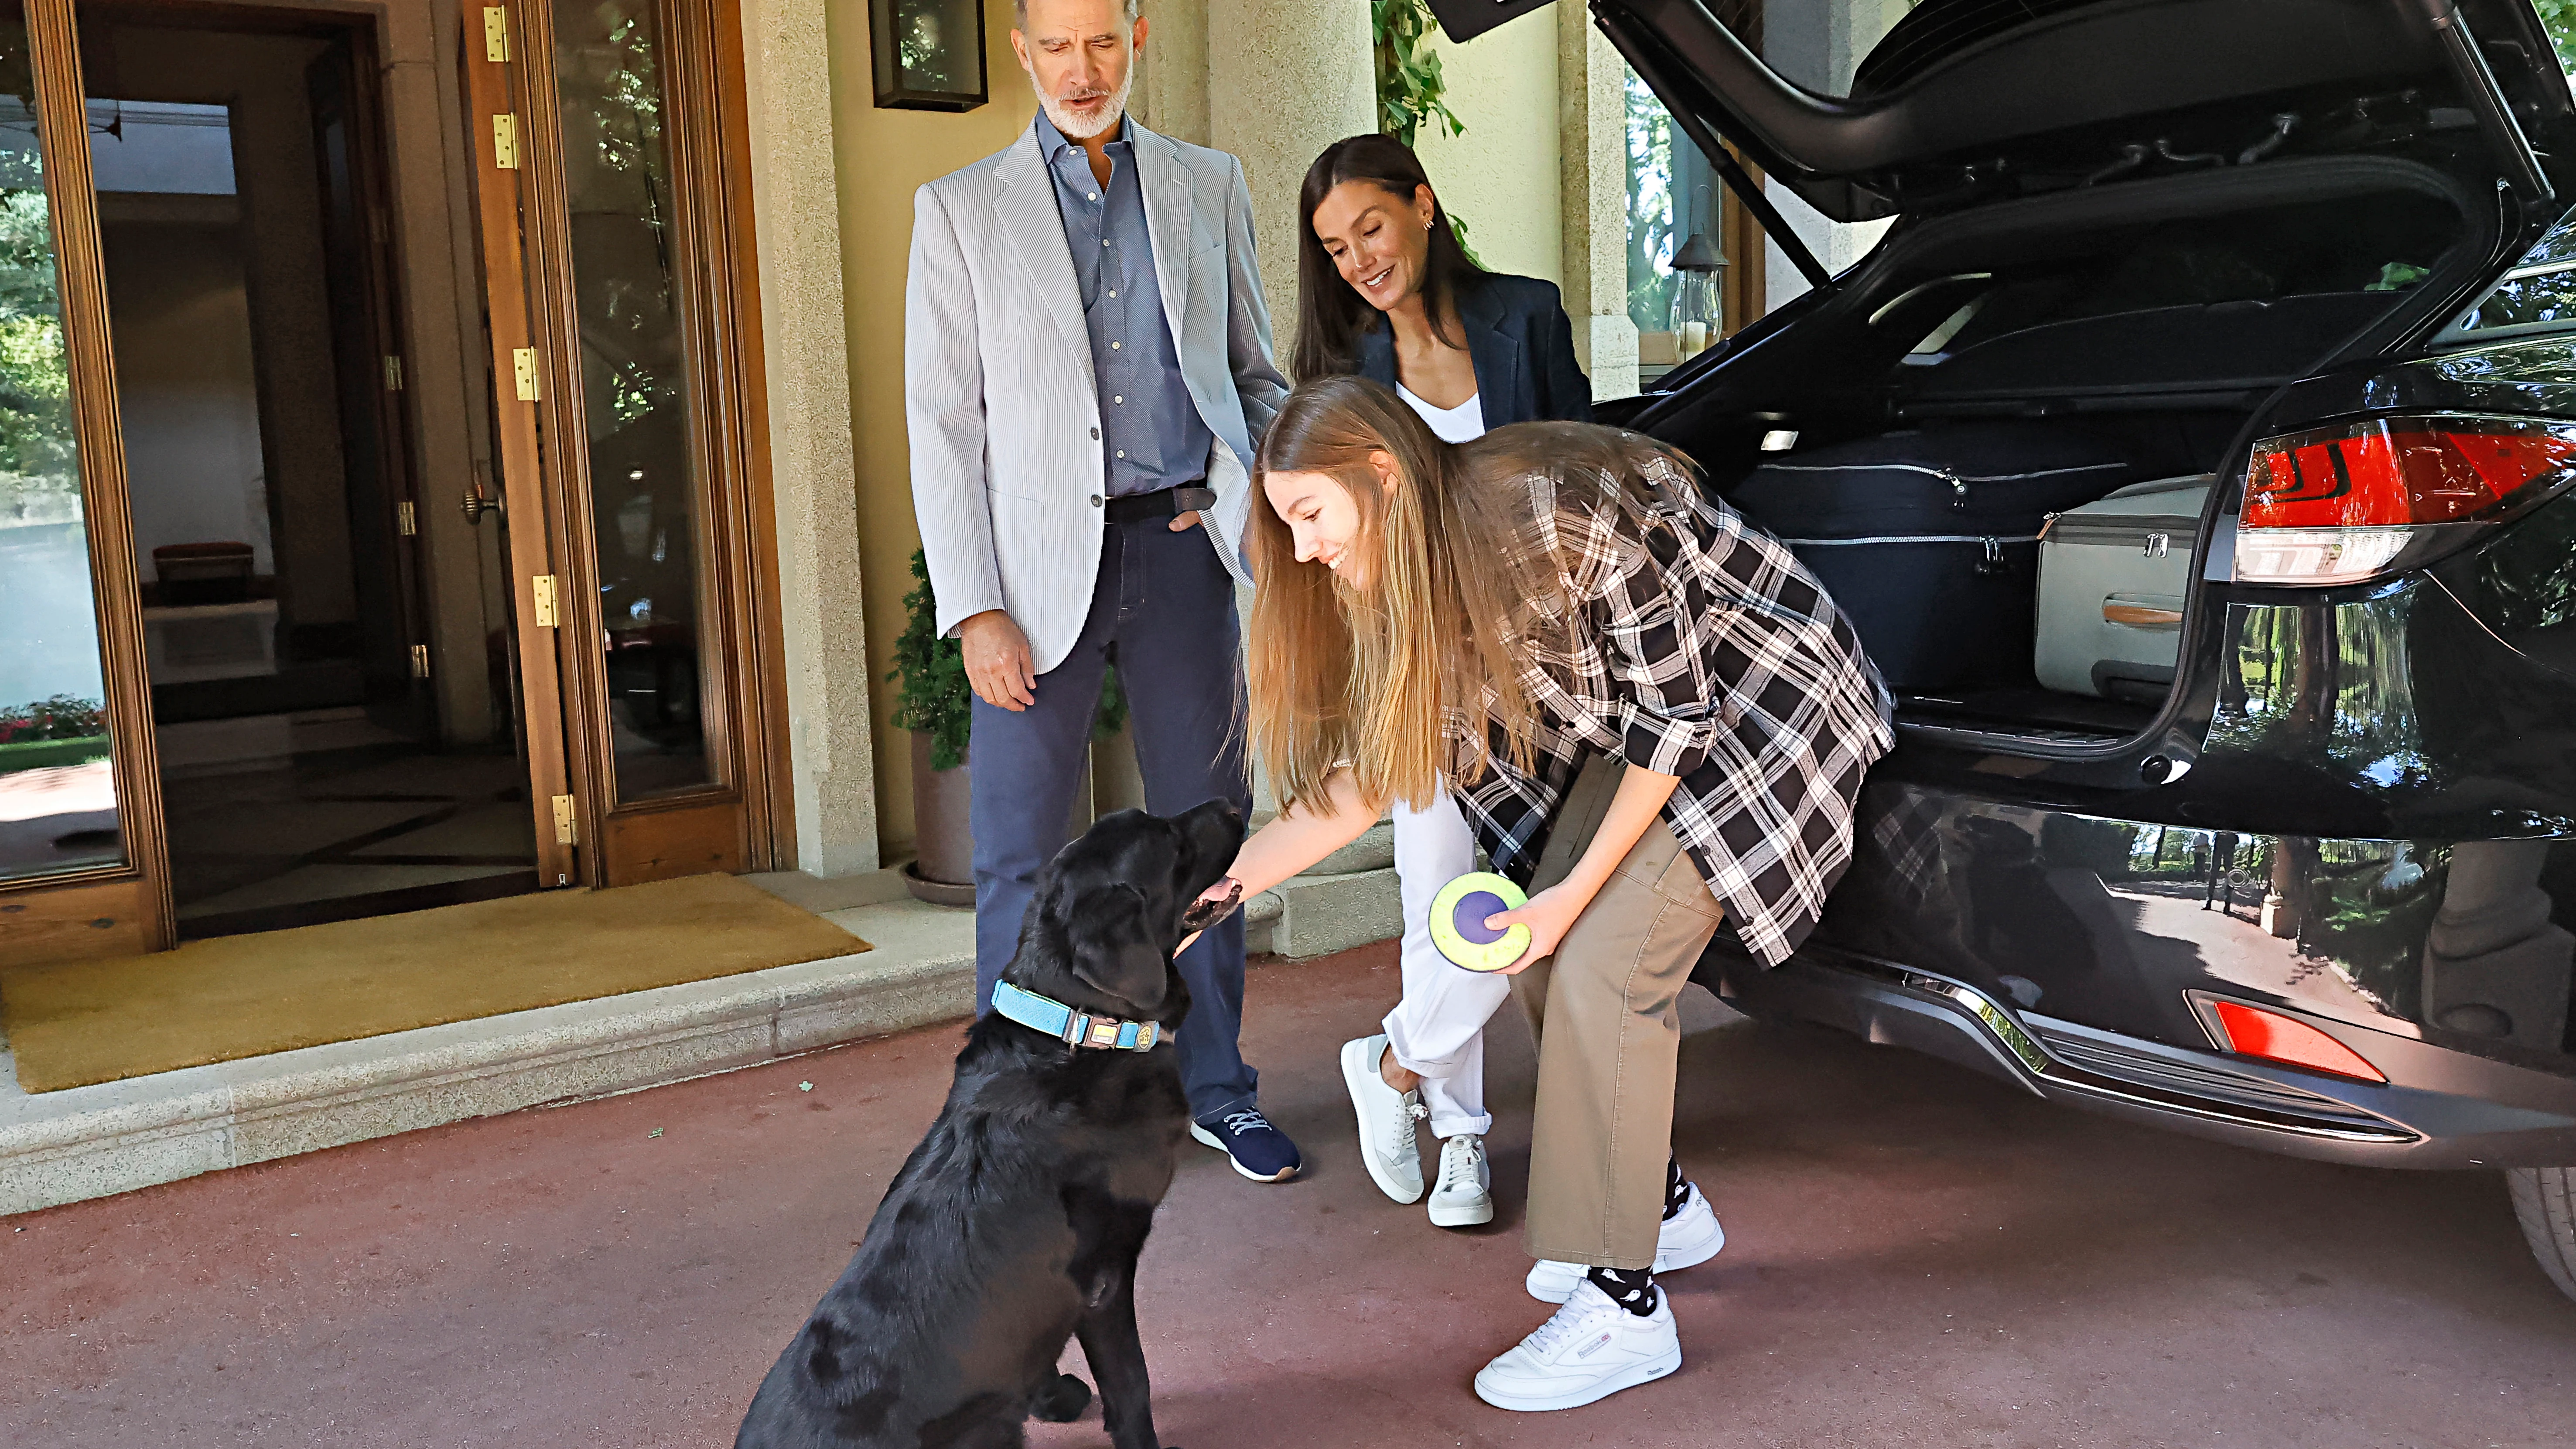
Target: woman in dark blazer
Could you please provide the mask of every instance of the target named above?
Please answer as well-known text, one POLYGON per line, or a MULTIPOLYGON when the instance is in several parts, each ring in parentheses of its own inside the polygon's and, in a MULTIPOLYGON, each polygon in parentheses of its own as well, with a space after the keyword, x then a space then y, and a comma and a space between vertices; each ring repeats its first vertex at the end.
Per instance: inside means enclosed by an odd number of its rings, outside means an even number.
MULTIPOLYGON (((1354 372, 1406 393, 1417 409, 1454 414, 1474 399, 1483 429, 1538 420, 1591 421, 1591 388, 1574 355, 1571 327, 1554 283, 1487 271, 1469 261, 1412 148, 1386 135, 1348 137, 1326 149, 1309 169, 1301 193, 1299 322, 1291 370, 1297 380, 1354 372)), ((1424 412, 1438 432, 1442 421, 1424 412)))
MULTIPOLYGON (((1302 186, 1298 323, 1292 369, 1297 381, 1356 373, 1393 388, 1444 440, 1457 444, 1509 423, 1592 420, 1590 385, 1574 355, 1571 326, 1556 286, 1543 280, 1488 272, 1468 259, 1413 150, 1389 136, 1365 134, 1334 143, 1311 166, 1302 186)), ((1476 866, 1474 839, 1454 798, 1445 788, 1420 810, 1400 802, 1393 808, 1395 857, 1403 906, 1402 998, 1380 1033, 1345 1044, 1340 1064, 1357 1113, 1364 1162, 1377 1186, 1401 1204, 1419 1201, 1425 1192, 1414 1124, 1425 1119, 1444 1147, 1428 1213, 1438 1227, 1471 1226, 1492 1219, 1481 1070, 1483 1025, 1509 993, 1508 978, 1454 967, 1433 946, 1426 917, 1440 887, 1476 866)), ((1672 1167, 1658 1269, 1686 1268, 1713 1256, 1724 1237, 1705 1200, 1672 1167)), ((1541 1263, 1530 1276, 1532 1294, 1560 1302, 1584 1270, 1574 1264, 1541 1263)))

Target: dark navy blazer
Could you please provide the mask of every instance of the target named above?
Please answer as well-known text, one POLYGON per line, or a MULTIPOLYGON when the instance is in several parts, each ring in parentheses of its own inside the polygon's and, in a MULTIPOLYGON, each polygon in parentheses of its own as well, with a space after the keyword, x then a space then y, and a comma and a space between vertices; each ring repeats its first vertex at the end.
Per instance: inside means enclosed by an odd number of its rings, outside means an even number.
MULTIPOLYGON (((1473 278, 1460 291, 1456 302, 1477 384, 1483 423, 1489 429, 1520 422, 1548 420, 1591 422, 1591 388, 1575 357, 1570 325, 1556 285, 1539 279, 1496 273, 1473 278)), ((1391 326, 1380 316, 1358 339, 1358 373, 1392 388, 1398 381, 1391 326)))

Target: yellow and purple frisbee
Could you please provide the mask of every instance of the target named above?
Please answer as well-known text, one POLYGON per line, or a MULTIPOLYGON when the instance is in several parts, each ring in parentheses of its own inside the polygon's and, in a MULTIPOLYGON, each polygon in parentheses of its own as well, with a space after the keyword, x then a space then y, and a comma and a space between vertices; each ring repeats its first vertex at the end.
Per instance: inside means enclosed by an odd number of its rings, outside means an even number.
POLYGON ((1429 911, 1429 926, 1434 943, 1443 956, 1462 968, 1480 972, 1496 972, 1514 964, 1528 948, 1532 934, 1528 926, 1516 923, 1498 932, 1485 924, 1488 917, 1526 905, 1528 896, 1510 879, 1490 872, 1470 872, 1451 880, 1437 893, 1429 911))

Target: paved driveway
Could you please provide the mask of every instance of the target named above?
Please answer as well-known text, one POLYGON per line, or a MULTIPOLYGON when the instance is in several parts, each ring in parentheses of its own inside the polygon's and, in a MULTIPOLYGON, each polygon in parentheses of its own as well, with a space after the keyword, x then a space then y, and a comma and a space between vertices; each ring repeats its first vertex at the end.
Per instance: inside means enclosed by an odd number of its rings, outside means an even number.
MULTIPOLYGON (((1516 1020, 1494 1033, 1502 1220, 1480 1233, 1445 1233, 1378 1196, 1359 1167, 1332 1055, 1395 991, 1389 947, 1252 974, 1252 1046, 1274 1114, 1309 1146, 1309 1180, 1254 1187, 1193 1148, 1145 1260, 1142 1308, 1164 1435, 1188 1449, 1387 1445, 2564 1446, 2576 1431, 2576 1313, 2529 1264, 2493 1177, 2364 1172, 2259 1156, 2082 1117, 1937 1063, 1840 1039, 1753 1027, 1692 993, 1679 1147, 1730 1229, 1722 1257, 1670 1280, 1688 1359, 1677 1376, 1569 1415, 1509 1416, 1471 1398, 1472 1372, 1544 1315, 1518 1288, 1530 1056, 1516 1020)), ((946 1027, 634 1096, 458 1125, 8 1220, 0 1234, 0 1445, 718 1445, 804 1311, 843 1264, 883 1184, 937 1108, 957 1036, 946 1027)), ((1104 1444, 1092 1420, 1031 1429, 1040 1447, 1104 1444)))

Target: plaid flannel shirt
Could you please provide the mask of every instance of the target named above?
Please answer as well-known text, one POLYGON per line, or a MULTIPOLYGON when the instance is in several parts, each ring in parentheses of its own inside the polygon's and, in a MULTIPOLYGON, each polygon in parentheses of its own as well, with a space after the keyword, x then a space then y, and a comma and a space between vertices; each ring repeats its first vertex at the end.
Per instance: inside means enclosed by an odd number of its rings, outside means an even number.
MULTIPOLYGON (((1540 721, 1530 770, 1511 766, 1497 725, 1487 722, 1491 766, 1458 800, 1498 870, 1527 885, 1558 807, 1588 754, 1610 755, 1681 780, 1662 814, 1751 953, 1766 966, 1783 962, 1806 937, 1853 855, 1854 803, 1867 767, 1893 747, 1892 700, 1847 619, 1787 547, 1700 491, 1679 469, 1658 462, 1648 473, 1662 499, 1650 513, 1560 501, 1553 475, 1529 475, 1538 541, 1553 555, 1576 615, 1567 651, 1532 647, 1522 677, 1540 721)), ((1469 726, 1463 715, 1452 720, 1453 736, 1469 726)))

